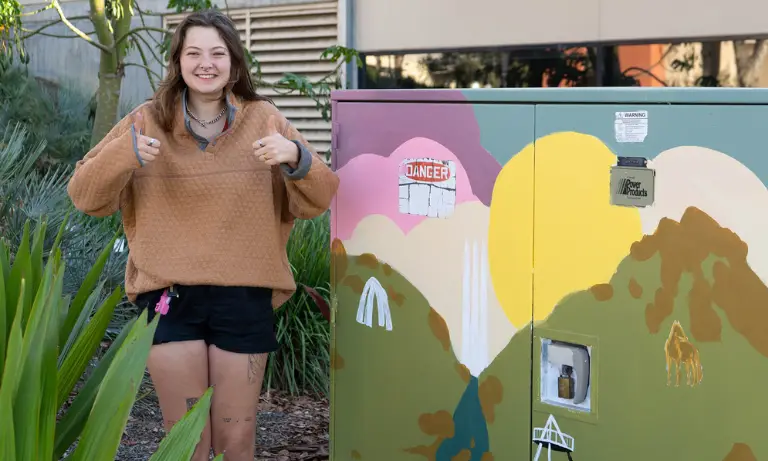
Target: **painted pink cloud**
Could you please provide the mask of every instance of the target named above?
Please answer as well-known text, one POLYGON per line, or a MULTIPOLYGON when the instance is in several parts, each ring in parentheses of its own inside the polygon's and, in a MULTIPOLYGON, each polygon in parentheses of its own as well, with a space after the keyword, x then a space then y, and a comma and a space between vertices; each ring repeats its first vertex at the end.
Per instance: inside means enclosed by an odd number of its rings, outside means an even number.
POLYGON ((337 171, 340 181, 339 189, 332 206, 335 223, 332 237, 347 241, 360 220, 369 215, 383 215, 394 221, 405 234, 427 217, 404 214, 399 211, 398 193, 399 165, 406 158, 428 158, 453 161, 456 165, 456 204, 479 200, 473 193, 468 176, 457 157, 444 146, 433 140, 425 138, 413 138, 398 147, 390 156, 384 157, 373 154, 362 154, 355 157, 337 171))

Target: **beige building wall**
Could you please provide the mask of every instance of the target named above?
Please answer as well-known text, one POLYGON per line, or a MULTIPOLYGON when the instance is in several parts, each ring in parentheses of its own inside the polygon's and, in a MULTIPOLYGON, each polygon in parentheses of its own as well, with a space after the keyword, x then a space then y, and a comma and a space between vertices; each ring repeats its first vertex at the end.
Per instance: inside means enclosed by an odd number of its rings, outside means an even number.
POLYGON ((398 51, 541 44, 578 43, 605 41, 661 41, 672 39, 742 36, 751 37, 768 36, 768 0, 697 0, 560 0, 538 1, 501 0, 351 0, 353 4, 354 38, 352 46, 363 52, 398 51))

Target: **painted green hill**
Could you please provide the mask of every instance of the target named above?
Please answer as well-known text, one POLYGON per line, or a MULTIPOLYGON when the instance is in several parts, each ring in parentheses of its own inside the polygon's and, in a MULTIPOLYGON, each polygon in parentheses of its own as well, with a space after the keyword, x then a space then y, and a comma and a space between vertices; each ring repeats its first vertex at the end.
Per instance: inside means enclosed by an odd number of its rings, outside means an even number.
POLYGON ((451 348, 448 330, 442 317, 433 310, 419 291, 397 272, 370 254, 348 257, 338 239, 333 245, 337 307, 335 349, 333 357, 334 379, 333 449, 337 460, 433 460, 441 442, 455 433, 452 415, 467 386, 470 374, 457 361, 451 348), (366 284, 373 277, 386 290, 392 323, 391 332, 379 324, 377 302, 373 303, 372 327, 357 322, 358 304, 366 284))
MULTIPOLYGON (((765 391, 768 374, 768 289, 746 264, 747 246, 731 231, 723 228, 699 209, 689 208, 679 223, 665 218, 654 235, 635 243, 609 283, 566 297, 539 327, 599 337, 597 387, 598 416, 596 424, 580 421, 555 412, 561 430, 575 438, 574 461, 653 460, 750 461, 768 458, 768 439, 765 435, 762 411, 768 403, 765 391), (704 377, 698 385, 688 386, 682 368, 680 386, 667 385, 665 345, 674 321, 678 321, 698 354, 704 377)), ((521 364, 530 348, 528 337, 515 337, 484 374, 497 376, 505 390, 505 398, 496 412, 496 421, 489 426, 491 450, 496 459, 521 459, 520 445, 507 443, 511 429, 519 426, 519 412, 525 410, 527 396, 520 375, 525 371, 521 364), (507 393, 507 388, 516 392, 515 402, 507 393)), ((535 411, 532 423, 537 427, 543 426, 549 414, 535 411)), ((568 459, 564 453, 552 453, 552 461, 568 459)), ((530 429, 526 428, 527 447, 532 447, 530 429)))

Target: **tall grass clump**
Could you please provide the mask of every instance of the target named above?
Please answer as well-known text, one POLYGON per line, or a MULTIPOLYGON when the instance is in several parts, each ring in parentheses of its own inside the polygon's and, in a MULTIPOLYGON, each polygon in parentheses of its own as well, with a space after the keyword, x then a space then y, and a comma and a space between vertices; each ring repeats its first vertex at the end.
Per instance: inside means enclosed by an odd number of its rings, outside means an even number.
POLYGON ((297 220, 289 241, 287 251, 298 289, 294 296, 283 306, 276 311, 277 323, 277 336, 282 348, 270 355, 265 376, 265 387, 278 389, 293 394, 308 392, 322 395, 327 393, 329 388, 330 352, 330 327, 328 322, 322 315, 311 298, 301 287, 306 286, 314 289, 327 299, 330 297, 330 225, 329 212, 312 220, 297 220))

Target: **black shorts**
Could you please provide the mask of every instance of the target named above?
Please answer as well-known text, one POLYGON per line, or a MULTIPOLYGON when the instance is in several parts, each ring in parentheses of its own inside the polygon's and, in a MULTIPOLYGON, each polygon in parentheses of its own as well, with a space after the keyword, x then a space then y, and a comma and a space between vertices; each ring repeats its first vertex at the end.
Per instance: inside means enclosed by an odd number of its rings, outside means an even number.
MULTIPOLYGON (((223 350, 237 353, 252 354, 273 352, 278 349, 278 345, 275 332, 275 317, 272 305, 272 290, 267 288, 208 286, 185 286, 175 285, 179 297, 172 298, 167 314, 161 317, 152 344, 159 344, 182 341, 202 340, 223 350)), ((134 303, 142 309, 148 309, 148 322, 156 316, 155 307, 164 290, 157 290, 140 294, 134 303)))

